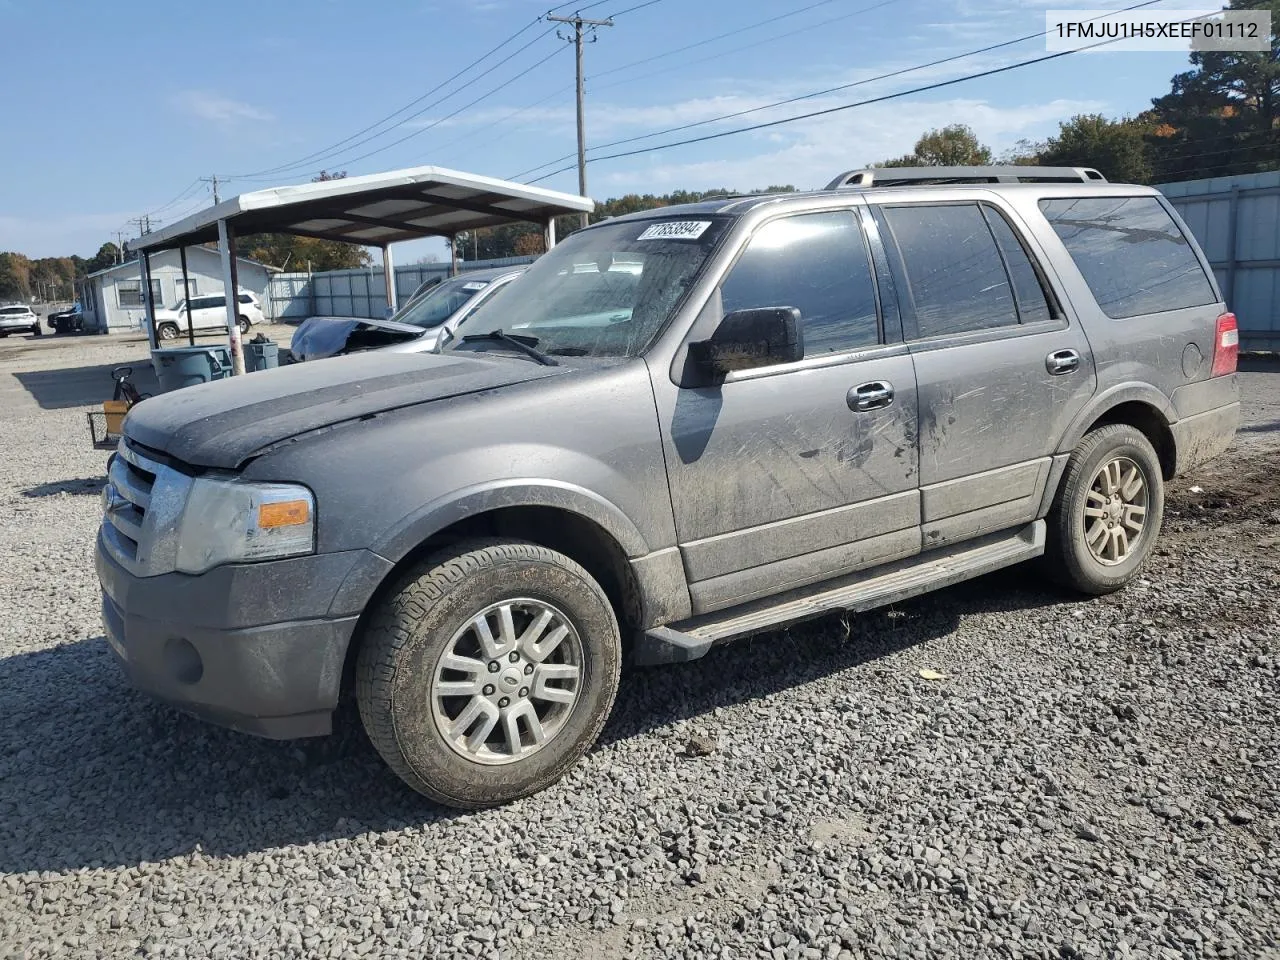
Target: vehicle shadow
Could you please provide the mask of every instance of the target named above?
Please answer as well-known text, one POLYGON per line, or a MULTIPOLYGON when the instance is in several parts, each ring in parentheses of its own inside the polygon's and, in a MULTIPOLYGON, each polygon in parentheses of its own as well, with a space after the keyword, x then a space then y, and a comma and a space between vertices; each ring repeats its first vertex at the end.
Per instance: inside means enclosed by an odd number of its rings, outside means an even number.
MULTIPOLYGON (((412 827, 425 828, 465 815, 437 807, 405 787, 389 772, 364 736, 352 705, 341 708, 334 737, 307 741, 272 742, 230 732, 182 715, 131 690, 102 637, 97 637, 0 660, 0 697, 10 716, 0 728, 0 873, 129 866, 199 853, 222 856, 412 827)), ((1062 600, 1027 571, 1016 569, 889 608, 843 620, 838 615, 719 648, 700 661, 673 667, 627 671, 616 707, 602 737, 602 747, 734 704, 768 696, 843 671, 867 666, 891 653, 950 634, 965 614, 1044 606, 1062 600)))
POLYGON ((120 363, 31 371, 15 371, 11 373, 42 409, 51 410, 99 404, 112 398, 114 387, 112 371, 122 366, 132 367, 131 383, 143 394, 155 394, 160 391, 150 360, 140 359, 130 363, 120 363))
POLYGON ((107 481, 105 476, 63 480, 43 483, 21 491, 22 496, 30 498, 40 498, 54 496, 63 493, 75 495, 96 495, 100 494, 107 481))

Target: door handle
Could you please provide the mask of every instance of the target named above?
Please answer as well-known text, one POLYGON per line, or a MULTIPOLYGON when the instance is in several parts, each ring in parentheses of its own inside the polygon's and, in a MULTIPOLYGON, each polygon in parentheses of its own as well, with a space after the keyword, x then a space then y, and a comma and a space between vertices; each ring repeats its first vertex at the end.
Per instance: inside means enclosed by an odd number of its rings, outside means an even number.
POLYGON ((1046 359, 1046 368, 1051 375, 1064 375, 1072 372, 1079 368, 1081 359, 1079 353, 1071 348, 1051 352, 1046 359))
POLYGON ((894 389, 888 381, 872 381, 852 388, 847 395, 847 403, 851 410, 859 412, 882 409, 891 405, 894 398, 894 389))

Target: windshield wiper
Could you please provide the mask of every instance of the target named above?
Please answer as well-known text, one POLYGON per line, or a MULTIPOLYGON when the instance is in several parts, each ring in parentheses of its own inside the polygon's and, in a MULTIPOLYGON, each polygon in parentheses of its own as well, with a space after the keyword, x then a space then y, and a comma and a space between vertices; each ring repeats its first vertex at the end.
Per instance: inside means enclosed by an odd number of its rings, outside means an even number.
POLYGON ((513 347, 543 365, 552 366, 559 366, 558 362, 535 348, 539 340, 535 337, 509 334, 500 329, 483 334, 464 335, 461 339, 463 343, 480 342, 500 342, 513 347))

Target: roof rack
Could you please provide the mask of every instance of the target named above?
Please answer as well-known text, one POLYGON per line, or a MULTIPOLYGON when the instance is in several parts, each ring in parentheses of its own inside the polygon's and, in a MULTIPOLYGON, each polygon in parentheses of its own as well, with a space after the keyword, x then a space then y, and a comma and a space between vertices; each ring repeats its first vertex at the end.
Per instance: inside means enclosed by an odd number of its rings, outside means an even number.
POLYGON ((844 172, 827 185, 826 190, 852 188, 959 184, 972 183, 1047 183, 1106 182, 1106 178, 1095 168, 1079 167, 990 166, 923 166, 919 167, 901 167, 867 168, 844 172))

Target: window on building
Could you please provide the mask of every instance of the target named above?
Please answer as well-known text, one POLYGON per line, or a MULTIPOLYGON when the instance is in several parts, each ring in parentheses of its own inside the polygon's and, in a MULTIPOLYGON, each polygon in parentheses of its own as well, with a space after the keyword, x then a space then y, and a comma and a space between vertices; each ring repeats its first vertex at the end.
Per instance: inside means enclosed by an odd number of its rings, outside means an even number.
POLYGON ((936 337, 1018 324, 1018 315, 1009 278, 991 230, 976 202, 972 204, 918 205, 883 208, 883 213, 902 258, 918 338, 936 337))
MULTIPOLYGON (((119 307, 138 308, 144 306, 140 281, 117 283, 116 288, 119 307)), ((161 294, 161 282, 157 279, 151 279, 152 303, 157 307, 164 306, 161 294)))
POLYGON ((722 305, 725 314, 744 309, 772 307, 795 307, 801 312, 806 357, 847 351, 876 344, 880 340, 875 289, 869 256, 861 228, 851 212, 831 212, 792 216, 771 221, 757 231, 721 286, 722 305))
POLYGON ((1114 319, 1215 303, 1217 297, 1189 241, 1156 196, 1139 197, 1071 198, 1041 200, 1040 207, 1070 254, 1104 313, 1114 319))

